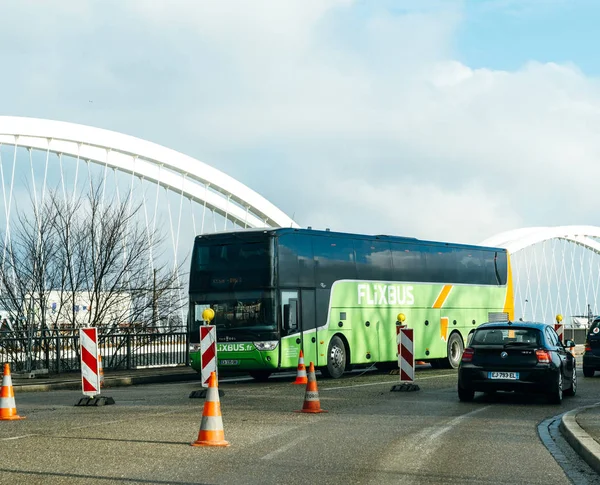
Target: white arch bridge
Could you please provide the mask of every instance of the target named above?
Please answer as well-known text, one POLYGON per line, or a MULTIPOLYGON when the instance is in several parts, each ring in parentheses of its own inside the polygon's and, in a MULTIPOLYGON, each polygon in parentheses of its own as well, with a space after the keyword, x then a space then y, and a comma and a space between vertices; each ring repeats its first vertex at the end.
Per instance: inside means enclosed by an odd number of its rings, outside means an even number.
MULTIPOLYGON (((40 207, 50 187, 59 188, 66 199, 89 188, 91 178, 101 178, 119 199, 124 192, 139 197, 147 228, 160 228, 170 242, 174 264, 188 257, 193 237, 198 234, 236 228, 267 227, 298 227, 297 223, 266 199, 245 185, 215 168, 189 156, 145 140, 107 130, 76 124, 49 120, 7 116, 0 116, 0 179, 1 189, 0 228, 4 230, 5 243, 10 237, 17 209, 32 203, 40 207)), ((515 290, 515 311, 517 317, 551 322, 557 313, 569 316, 587 315, 588 310, 598 313, 598 296, 600 289, 600 228, 591 226, 562 226, 525 228, 499 234, 480 243, 485 245, 506 247, 512 255, 515 290)))

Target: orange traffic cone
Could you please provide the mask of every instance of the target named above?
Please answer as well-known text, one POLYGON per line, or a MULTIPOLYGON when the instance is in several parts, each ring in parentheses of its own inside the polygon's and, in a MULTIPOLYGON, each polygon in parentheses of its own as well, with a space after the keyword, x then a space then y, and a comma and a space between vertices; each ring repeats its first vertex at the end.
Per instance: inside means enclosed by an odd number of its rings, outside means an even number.
POLYGON ((294 412, 311 413, 317 413, 328 412, 321 409, 320 404, 316 379, 314 366, 313 362, 310 362, 308 376, 308 380, 306 388, 304 404, 302 410, 294 412))
POLYGON ((0 390, 0 420, 16 420, 23 419, 26 417, 22 417, 17 414, 14 392, 10 371, 10 367, 8 363, 5 363, 1 389, 0 390))
POLYGON ((229 446, 230 444, 224 440, 224 433, 222 420, 216 374, 213 370, 210 375, 208 384, 208 388, 206 398, 204 405, 202 419, 198 439, 194 442, 190 444, 193 446, 229 446))
POLYGON ((292 383, 295 384, 306 384, 308 383, 308 379, 304 362, 303 352, 304 351, 300 350, 298 366, 297 371, 297 375, 296 380, 292 383))

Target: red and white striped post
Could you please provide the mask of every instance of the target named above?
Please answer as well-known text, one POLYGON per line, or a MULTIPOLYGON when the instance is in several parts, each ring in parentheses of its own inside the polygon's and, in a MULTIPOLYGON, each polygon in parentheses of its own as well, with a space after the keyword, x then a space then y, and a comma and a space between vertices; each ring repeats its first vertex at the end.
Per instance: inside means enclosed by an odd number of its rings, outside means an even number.
POLYGON ((414 341, 414 330, 404 325, 405 315, 401 313, 397 317, 396 331, 397 337, 397 350, 399 370, 400 380, 400 385, 396 385, 392 387, 392 391, 414 391, 419 390, 419 386, 414 384, 415 376, 414 341))
POLYGON ((100 394, 100 374, 98 357, 97 332, 96 327, 84 328, 80 329, 80 349, 81 363, 82 385, 82 391, 85 396, 94 397, 100 394))
MULTIPOLYGON (((201 366, 201 384, 204 389, 197 391, 192 391, 189 396, 191 398, 206 398, 209 391, 209 382, 212 371, 218 375, 217 363, 216 326, 209 324, 215 318, 215 312, 210 308, 206 308, 202 313, 202 318, 206 323, 200 327, 201 366)), ((218 389, 219 396, 225 395, 223 391, 218 389)))
POLYGON ((201 357, 201 369, 202 387, 207 388, 211 372, 217 373, 217 367, 216 363, 217 359, 216 340, 216 328, 212 325, 205 325, 200 327, 201 357))
POLYGON ((558 336, 561 343, 564 343, 564 325, 562 322, 562 314, 561 316, 560 314, 556 316, 556 323, 554 324, 554 328, 558 336))
POLYGON ((564 342, 564 326, 562 323, 558 323, 554 325, 554 328, 557 334, 558 334, 559 339, 563 344, 564 342))
POLYGON ((414 355, 414 329, 402 326, 397 326, 398 357, 398 363, 400 371, 400 383, 413 383, 414 381, 415 362, 414 355))
POLYGON ((80 357, 82 380, 82 391, 85 397, 81 398, 75 406, 99 406, 115 404, 114 398, 110 397, 100 396, 102 382, 100 356, 98 346, 98 337, 97 328, 93 327, 89 328, 80 328, 80 357))

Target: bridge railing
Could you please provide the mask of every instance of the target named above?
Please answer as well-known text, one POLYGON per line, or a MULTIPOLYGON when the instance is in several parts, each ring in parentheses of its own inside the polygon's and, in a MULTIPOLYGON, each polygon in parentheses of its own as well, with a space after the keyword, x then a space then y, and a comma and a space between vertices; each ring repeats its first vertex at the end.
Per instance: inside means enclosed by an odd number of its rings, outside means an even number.
MULTIPOLYGON (((104 370, 130 370, 138 368, 159 367, 178 365, 189 365, 189 346, 186 331, 162 333, 110 333, 98 336, 98 346, 104 370)), ((58 374, 68 372, 81 372, 79 332, 75 331, 47 331, 25 336, 16 336, 9 332, 0 332, 0 363, 10 363, 12 372, 46 371, 51 374, 58 374)))

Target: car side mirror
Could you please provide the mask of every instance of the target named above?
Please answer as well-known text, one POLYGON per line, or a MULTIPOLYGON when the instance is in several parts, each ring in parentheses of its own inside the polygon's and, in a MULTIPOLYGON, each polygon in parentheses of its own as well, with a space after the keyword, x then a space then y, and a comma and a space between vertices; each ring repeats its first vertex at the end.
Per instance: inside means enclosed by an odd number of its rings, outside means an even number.
POLYGON ((566 340, 564 344, 565 349, 566 348, 570 348, 575 347, 576 344, 575 343, 573 340, 566 340))

